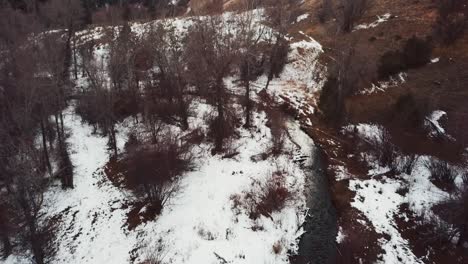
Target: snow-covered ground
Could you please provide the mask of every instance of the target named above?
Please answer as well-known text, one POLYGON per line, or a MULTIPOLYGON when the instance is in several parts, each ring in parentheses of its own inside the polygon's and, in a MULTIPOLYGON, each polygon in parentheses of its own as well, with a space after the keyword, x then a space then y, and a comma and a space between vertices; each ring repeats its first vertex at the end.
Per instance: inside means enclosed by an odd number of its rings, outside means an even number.
MULTIPOLYGON (((407 220, 405 213, 400 211, 400 206, 407 203, 410 210, 418 215, 428 218, 437 218, 430 209, 436 204, 448 198, 449 194, 436 186, 430 181, 430 172, 426 166, 427 161, 432 157, 424 156, 418 157, 410 174, 404 173, 390 177, 384 176, 390 169, 379 166, 373 157, 367 154, 363 155, 369 167, 368 179, 357 179, 351 175, 341 166, 336 166, 337 176, 337 181, 349 179, 349 188, 356 193, 355 197, 351 205, 360 211, 369 220, 376 232, 387 236, 378 241, 384 251, 380 263, 424 263, 424 261, 415 256, 411 249, 407 240, 402 237, 395 220, 397 216, 407 220), (403 189, 408 189, 404 192, 398 192, 403 189)), ((349 125, 343 128, 343 133, 354 133, 363 140, 370 141, 378 140, 382 135, 382 126, 370 124, 358 124, 356 125, 349 125)))
MULTIPOLYGON (((270 151, 271 145, 271 135, 265 112, 255 112, 253 120, 255 129, 247 130, 239 128, 240 137, 230 143, 239 154, 230 159, 218 155, 211 155, 212 144, 205 142, 193 149, 197 152, 196 169, 182 176, 181 188, 155 220, 143 223, 130 231, 126 223, 129 203, 136 199, 131 191, 114 186, 104 173, 104 167, 109 158, 107 139, 93 132, 93 128, 85 123, 74 112, 73 102, 65 112, 64 122, 69 138, 71 157, 75 172, 74 181, 75 189, 63 190, 58 185, 50 187, 45 196, 45 205, 44 213, 48 216, 60 216, 55 243, 58 251, 50 263, 140 263, 150 258, 161 260, 165 263, 219 263, 225 261, 229 263, 289 263, 288 254, 296 251, 307 209, 304 188, 306 179, 300 163, 295 162, 295 157, 307 158, 305 162, 311 161, 313 141, 301 130, 298 122, 291 120, 287 122, 290 138, 286 136, 284 153, 276 157, 272 156, 260 161, 251 157, 270 151), (272 213, 270 217, 262 216, 256 220, 250 219, 245 209, 233 210, 232 197, 252 190, 260 192, 258 183, 264 183, 277 170, 283 171, 288 189, 294 195, 281 211, 272 213)), ((318 64, 317 57, 322 51, 320 45, 309 36, 303 41, 292 43, 289 62, 280 78, 272 81, 269 91, 279 103, 286 98, 295 98, 295 107, 304 111, 304 115, 313 113, 313 107, 309 103, 313 98, 310 94, 319 90, 324 80, 324 68, 318 64)), ((190 120, 191 129, 200 126, 206 129, 204 117, 212 109, 201 100, 196 100, 192 106, 195 114, 190 120)), ((77 33, 78 46, 90 40, 98 40, 104 36, 105 28, 99 27, 77 33)), ((118 145, 121 151, 133 124, 129 119, 118 126, 118 145)), ((166 20, 182 32, 187 30, 192 18, 178 18, 166 20)), ((6 264, 31 263, 30 255, 27 251, 23 256, 15 255, 2 262, 6 264)), ((150 24, 131 24, 133 32, 140 36, 145 32, 150 24)), ((107 45, 98 44, 95 48, 95 57, 106 56, 107 45)), ((265 85, 266 80, 264 76, 252 85, 255 92, 259 92, 265 85)), ((83 78, 77 82, 77 87, 86 87, 87 81, 83 78)), ((261 10, 253 13, 260 26, 261 10)), ((223 16, 228 20, 234 15, 228 13, 223 16)), ((230 89, 236 89, 228 78, 230 89)))
MULTIPOLYGON (((304 146, 301 150, 291 142, 287 141, 284 155, 261 161, 253 161, 250 157, 268 151, 271 143, 269 130, 266 126, 266 114, 260 113, 256 114, 254 119, 257 129, 253 132, 242 129, 240 138, 232 143, 240 154, 231 159, 223 159, 220 155, 213 156, 209 153, 210 145, 205 143, 196 148, 200 157, 195 170, 183 176, 180 191, 156 219, 129 231, 125 223, 128 210, 124 205, 134 198, 129 191, 115 187, 103 173, 103 167, 108 160, 107 139, 92 133, 92 127, 82 122, 81 118, 73 113, 73 105, 66 112, 64 123, 70 136, 71 159, 75 167, 75 189, 62 191, 59 186, 53 186, 46 194, 46 213, 51 216, 61 215, 56 242, 58 251, 51 263, 128 263, 133 255, 137 264, 159 249, 163 249, 161 255, 167 263, 218 263, 220 256, 232 263, 288 263, 287 250, 297 250, 297 239, 301 234, 301 225, 305 218, 304 174, 299 165, 294 163, 291 157, 309 155, 313 142, 298 127, 294 121, 288 123, 294 138, 304 146), (286 171, 287 186, 295 196, 282 211, 273 213, 270 218, 262 217, 255 221, 251 220, 245 211, 237 215, 232 209, 231 196, 242 193, 251 189, 255 181, 265 182, 269 175, 278 170, 286 171), (281 252, 275 254, 272 247, 276 244, 281 245, 281 252), (254 227, 263 229, 256 231, 254 227)), ((120 127, 119 144, 122 148, 126 133, 126 128, 120 127)), ((12 257, 4 263, 25 263, 24 260, 12 257)), ((195 124, 201 120, 194 120, 190 123, 195 124)))

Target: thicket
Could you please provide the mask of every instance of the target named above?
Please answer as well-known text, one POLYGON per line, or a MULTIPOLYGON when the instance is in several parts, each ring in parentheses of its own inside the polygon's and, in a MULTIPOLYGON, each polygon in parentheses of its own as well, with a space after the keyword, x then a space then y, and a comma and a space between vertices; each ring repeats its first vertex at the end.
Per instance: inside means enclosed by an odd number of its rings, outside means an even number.
POLYGON ((462 36, 466 29, 468 22, 468 6, 465 0, 437 0, 436 3, 437 7, 438 15, 436 22, 434 25, 434 30, 435 34, 443 43, 448 45, 453 43, 462 36))
POLYGON ((379 61, 378 68, 378 76, 380 79, 384 79, 388 78, 393 75, 397 74, 408 69, 417 68, 421 67, 425 65, 430 62, 431 58, 432 50, 432 44, 430 38, 422 39, 416 36, 414 36, 407 40, 402 50, 398 50, 388 51, 382 55, 379 61))

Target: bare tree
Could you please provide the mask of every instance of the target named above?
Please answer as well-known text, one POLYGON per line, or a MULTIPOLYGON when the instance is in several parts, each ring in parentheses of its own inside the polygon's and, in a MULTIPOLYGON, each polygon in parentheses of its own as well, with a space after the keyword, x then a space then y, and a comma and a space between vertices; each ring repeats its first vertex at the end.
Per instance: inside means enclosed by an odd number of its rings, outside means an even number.
POLYGON ((103 62, 104 58, 99 61, 95 60, 94 55, 92 51, 88 51, 83 58, 83 66, 89 80, 90 86, 82 92, 77 109, 77 112, 87 121, 100 128, 101 132, 109 138, 109 148, 112 150, 113 156, 117 156, 118 152, 116 136, 116 125, 118 118, 115 111, 116 97, 116 89, 109 85, 106 73, 106 69, 103 62))
POLYGON ((286 124, 286 120, 285 116, 281 111, 281 110, 275 107, 270 107, 267 112, 269 119, 269 124, 271 133, 272 141, 272 145, 271 150, 272 154, 276 156, 280 154, 283 150, 285 137, 287 129, 286 124))
MULTIPOLYGON (((187 129, 189 125, 188 120, 189 115, 188 110, 190 102, 187 91, 187 83, 186 79, 187 73, 185 65, 186 65, 184 54, 186 52, 183 44, 186 40, 178 34, 173 26, 162 22, 152 29, 148 37, 149 46, 152 46, 151 51, 154 56, 153 60, 158 70, 156 74, 157 84, 159 92, 166 102, 179 118, 174 120, 181 124, 182 129, 187 129)), ((166 110, 166 114, 172 115, 166 110)))
POLYGON ((83 22, 84 16, 84 11, 80 0, 50 0, 41 6, 41 12, 43 16, 47 18, 47 22, 51 25, 65 28, 67 35, 65 43, 65 50, 66 58, 64 61, 64 79, 67 79, 69 70, 73 55, 73 71, 75 79, 77 79, 77 54, 75 32, 83 22))
POLYGON ((372 0, 341 0, 341 4, 337 12, 337 20, 339 24, 341 31, 345 33, 352 31, 356 22, 362 17, 369 8, 371 4, 372 0))
MULTIPOLYGON (((240 79, 245 89, 244 107, 245 109, 245 127, 250 127, 251 123, 251 119, 252 105, 250 83, 256 80, 262 72, 262 69, 265 58, 258 55, 261 54, 260 47, 260 43, 266 35, 267 31, 266 27, 255 21, 252 12, 245 12, 239 15, 237 22, 240 30, 239 34, 240 48, 241 52, 239 62, 240 79)), ((244 10, 249 10, 256 6, 257 2, 253 0, 245 2, 244 10)))
POLYGON ((10 169, 15 175, 13 182, 10 186, 9 199, 17 213, 17 221, 21 222, 23 227, 24 242, 31 249, 36 263, 41 264, 46 263, 51 254, 50 233, 49 227, 45 218, 40 212, 43 206, 43 194, 45 187, 44 175, 39 168, 40 161, 38 151, 33 148, 30 144, 24 145, 18 145, 17 154, 10 159, 10 169))
POLYGON ((187 60, 191 78, 201 91, 206 92, 205 94, 212 98, 217 110, 217 115, 213 121, 212 126, 212 130, 215 141, 215 145, 214 152, 218 152, 223 150, 224 141, 232 132, 232 117, 229 113, 228 109, 230 96, 225 86, 224 79, 231 71, 239 52, 239 43, 234 33, 234 25, 223 20, 219 17, 209 17, 211 18, 195 21, 189 32, 187 47, 187 60))
POLYGON ((265 89, 268 89, 270 83, 273 78, 279 78, 281 73, 283 70, 288 60, 289 46, 288 41, 283 37, 277 34, 275 42, 270 48, 268 55, 267 74, 267 81, 265 89))
POLYGON ((175 193, 179 187, 179 177, 185 172, 193 168, 193 162, 189 144, 183 143, 175 137, 165 133, 159 141, 147 147, 134 148, 126 154, 124 161, 126 170, 125 175, 128 187, 142 191, 150 201, 162 208, 175 193))
POLYGON ((361 58, 356 55, 354 48, 349 48, 339 53, 332 66, 329 75, 320 95, 319 107, 327 120, 333 123, 337 124, 341 122, 346 118, 345 103, 345 99, 356 91, 359 86, 359 82, 363 79, 363 64, 359 63, 361 58))

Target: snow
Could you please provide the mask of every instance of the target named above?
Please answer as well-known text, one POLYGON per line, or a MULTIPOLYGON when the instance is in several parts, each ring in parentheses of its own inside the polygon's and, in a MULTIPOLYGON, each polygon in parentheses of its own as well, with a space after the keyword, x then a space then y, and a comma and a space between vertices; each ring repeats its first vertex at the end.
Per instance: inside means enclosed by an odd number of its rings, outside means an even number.
POLYGON ((423 263, 414 255, 409 247, 408 243, 400 234, 394 221, 394 216, 398 213, 399 207, 404 202, 404 198, 396 192, 401 186, 400 181, 386 178, 382 180, 371 179, 362 181, 360 180, 354 180, 350 181, 350 190, 355 191, 357 195, 351 205, 362 212, 372 224, 376 232, 382 234, 386 234, 390 236, 389 240, 382 238, 378 241, 385 251, 382 256, 382 260, 377 263, 423 263))
POLYGON ((349 179, 351 176, 347 170, 343 165, 331 165, 331 169, 335 172, 335 179, 338 181, 349 179))
POLYGON ((381 81, 377 82, 377 84, 372 83, 372 86, 359 91, 359 93, 364 95, 368 94, 372 94, 381 92, 385 92, 387 89, 391 88, 396 87, 406 82, 407 73, 401 72, 395 76, 391 76, 389 80, 387 81, 381 81))
POLYGON ((377 142, 381 141, 383 130, 384 128, 380 125, 361 123, 356 125, 351 124, 344 127, 343 126, 342 132, 343 134, 350 133, 356 133, 356 135, 362 139, 367 141, 370 142, 377 142))
MULTIPOLYGON (((378 165, 374 157, 367 153, 361 153, 370 168, 368 173, 369 179, 354 179, 349 176, 338 176, 338 180, 345 177, 351 179, 349 183, 349 189, 357 193, 351 205, 363 213, 370 222, 377 233, 386 234, 388 239, 382 238, 378 241, 384 251, 382 258, 378 263, 423 263, 422 260, 416 257, 409 246, 409 242, 403 238, 395 221, 395 217, 399 215, 405 217, 400 212, 400 206, 404 203, 409 204, 409 209, 418 215, 433 219, 437 217, 430 209, 436 204, 448 198, 449 194, 441 190, 430 181, 430 172, 425 165, 431 157, 425 156, 418 157, 412 170, 411 175, 404 174, 392 176, 392 178, 388 178, 385 173, 389 172, 389 168, 383 168, 378 165), (408 188, 407 194, 401 195, 397 191, 403 188, 408 188)), ((361 138, 368 141, 381 139, 383 129, 381 126, 370 124, 358 124, 356 125, 349 125, 343 128, 342 133, 355 133, 361 138)), ((336 166, 335 171, 341 172, 345 174, 346 170, 340 166, 336 166)), ((443 115, 442 113, 438 112, 434 114, 435 119, 443 115)))
POLYGON ((387 21, 391 18, 391 14, 389 13, 387 13, 381 16, 377 16, 377 20, 369 24, 362 24, 355 26, 354 30, 368 29, 377 27, 379 25, 387 21))
POLYGON ((336 242, 339 244, 345 241, 346 237, 346 236, 343 232, 343 230, 341 226, 340 228, 339 226, 338 231, 336 238, 336 242))
MULTIPOLYGON (((305 219, 306 210, 304 188, 306 175, 298 164, 293 163, 290 155, 307 156, 310 162, 313 142, 299 127, 295 121, 288 121, 288 131, 296 143, 286 140, 285 154, 256 162, 251 160, 251 156, 268 151, 271 145, 269 128, 265 125, 267 121, 266 114, 262 112, 254 114, 255 131, 241 130, 241 137, 231 143, 240 154, 231 159, 224 159, 219 155, 212 156, 210 152, 211 144, 201 143, 196 150, 200 158, 197 162, 195 170, 182 176, 181 189, 157 219, 140 225, 130 232, 125 225, 127 209, 124 205, 135 199, 131 192, 113 186, 103 173, 102 169, 108 159, 107 139, 92 133, 93 129, 74 114, 73 103, 65 112, 64 123, 70 136, 68 140, 71 150, 71 159, 75 168, 74 189, 64 191, 58 186, 52 186, 45 196, 46 214, 50 216, 61 215, 56 242, 58 253, 49 263, 128 263, 132 261, 131 257, 136 256, 135 263, 143 262, 152 250, 162 249, 165 261, 172 263, 218 263, 218 255, 231 263, 289 263, 287 251, 296 252, 298 239, 302 232, 301 226, 305 219), (255 188, 254 181, 264 182, 270 174, 279 169, 286 171, 286 182, 294 196, 281 211, 272 213, 271 218, 262 217, 254 221, 250 219, 243 209, 238 215, 232 208, 231 196, 255 188), (280 244, 282 249, 278 254, 273 253, 274 244, 280 244), (254 227, 263 227, 255 232, 254 227), (294 143, 301 145, 299 149, 294 143)), ((191 119, 191 126, 195 127, 203 122, 204 113, 210 111, 210 107, 202 102, 197 102, 194 106, 199 114, 191 119)), ((126 119, 118 128, 119 146, 121 149, 132 122, 126 119)), ((12 256, 5 263, 24 263, 24 259, 18 256, 12 256)))
POLYGON ((417 161, 411 175, 403 175, 409 184, 408 185, 409 191, 406 197, 411 209, 420 215, 430 213, 430 209, 432 206, 445 199, 448 198, 448 194, 437 187, 430 181, 430 171, 426 168, 425 163, 432 157, 425 156, 421 156, 417 161))
MULTIPOLYGON (((182 187, 154 221, 149 221, 129 231, 126 225, 127 204, 136 199, 130 191, 114 186, 102 171, 108 160, 107 138, 92 133, 94 129, 73 112, 75 107, 72 103, 65 112, 64 123, 69 136, 70 154, 75 174, 74 189, 63 190, 57 185, 51 186, 45 195, 45 205, 44 213, 48 216, 61 216, 56 236, 57 253, 50 263, 141 263, 150 255, 160 255, 168 263, 219 263, 220 257, 231 263, 289 263, 288 254, 296 251, 307 209, 304 189, 306 176, 300 164, 294 162, 297 157, 306 157, 305 163, 311 163, 313 141, 300 129, 301 123, 291 120, 286 121, 290 138, 286 137, 284 154, 261 161, 253 161, 250 157, 269 151, 271 144, 271 130, 266 126, 267 118, 264 112, 255 113, 253 120, 255 129, 250 131, 239 128, 240 138, 232 140, 231 145, 239 154, 230 159, 224 159, 219 155, 211 155, 212 144, 205 142, 194 148, 197 154, 196 169, 185 174, 180 181, 182 187), (286 184, 294 196, 281 211, 272 213, 271 218, 262 216, 256 220, 251 220, 245 210, 233 211, 231 197, 249 190, 260 191, 254 182, 265 182, 270 174, 278 170, 286 171, 286 184), (273 246, 280 244, 282 249, 279 253, 273 253, 273 246)), ((325 79, 325 68, 318 63, 318 57, 323 51, 319 43, 304 34, 305 39, 291 44, 290 60, 280 78, 272 81, 269 90, 279 102, 287 97, 304 116, 314 113, 312 92, 319 91, 325 79)), ((191 112, 198 114, 189 119, 190 129, 200 128, 205 132, 207 128, 205 116, 213 112, 213 108, 202 100, 195 100, 191 106, 191 112)), ((141 37, 152 23, 168 23, 174 26, 177 32, 186 33, 194 18, 173 18, 162 21, 131 24, 132 31, 141 37)), ((92 40, 98 40, 105 35, 105 30, 116 30, 117 28, 96 27, 75 33, 78 47, 92 40)), ((128 119, 117 126, 117 137, 118 146, 121 152, 128 134, 132 129, 144 134, 143 129, 128 119)), ((94 55, 99 61, 107 55, 108 45, 98 43, 94 48, 94 55)), ((26 257, 15 255, 9 257, 4 263, 25 263, 30 253, 26 252, 26 257)), ((265 86, 266 80, 265 75, 251 86, 257 92, 265 86)), ((260 29, 263 11, 255 10, 253 16, 260 29)), ((87 79, 79 77, 77 88, 87 87, 87 79)), ((222 19, 229 20, 234 17, 234 13, 224 13, 222 19)), ((237 89, 231 83, 230 89, 237 89)))
POLYGON ((82 123, 82 119, 73 113, 74 107, 70 106, 66 112, 64 122, 70 135, 69 141, 71 150, 71 159, 75 170, 74 183, 75 187, 71 190, 63 190, 58 187, 52 188, 46 195, 47 215, 62 215, 62 224, 57 233, 58 252, 52 263, 125 263, 128 258, 128 252, 132 249, 135 239, 126 234, 122 228, 125 218, 125 211, 119 209, 125 200, 131 199, 131 195, 116 188, 99 173, 101 169, 108 160, 107 145, 107 139, 91 133, 93 129, 89 125, 82 123))
POLYGON ((310 14, 306 13, 307 14, 303 14, 297 17, 296 19, 296 23, 298 23, 305 20, 309 18, 310 14))
POLYGON ((425 118, 425 126, 428 131, 430 137, 436 137, 443 136, 449 139, 454 140, 451 136, 447 134, 441 123, 441 122, 443 118, 447 118, 447 114, 445 111, 439 110, 435 110, 429 115, 425 118))

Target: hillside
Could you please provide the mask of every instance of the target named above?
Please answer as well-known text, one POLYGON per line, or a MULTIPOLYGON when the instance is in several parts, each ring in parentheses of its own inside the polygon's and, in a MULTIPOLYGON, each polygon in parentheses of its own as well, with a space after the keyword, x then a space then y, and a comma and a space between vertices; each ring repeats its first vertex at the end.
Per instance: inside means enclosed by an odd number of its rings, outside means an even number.
POLYGON ((466 263, 468 259, 468 148, 467 144, 468 56, 468 3, 464 0, 391 0, 170 1, 100 1, 96 2, 47 0, 34 5, 1 3, 0 47, 2 51, 0 83, 0 250, 5 264, 48 263, 222 263, 466 263))

